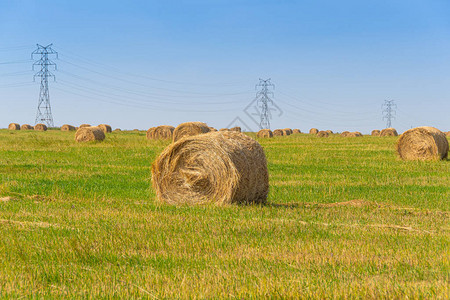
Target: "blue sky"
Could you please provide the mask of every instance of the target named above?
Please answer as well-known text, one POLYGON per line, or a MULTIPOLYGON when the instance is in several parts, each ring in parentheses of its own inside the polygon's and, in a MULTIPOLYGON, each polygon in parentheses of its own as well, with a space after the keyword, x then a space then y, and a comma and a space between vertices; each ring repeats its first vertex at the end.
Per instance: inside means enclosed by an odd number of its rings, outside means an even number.
POLYGON ((255 98, 255 86, 260 78, 271 78, 275 86, 274 101, 283 111, 282 116, 274 115, 271 124, 272 129, 290 127, 306 131, 313 127, 337 131, 354 130, 365 132, 386 127, 380 110, 384 100, 396 100, 397 114, 393 124, 400 132, 415 126, 428 125, 450 131, 450 2, 434 0, 296 1, 288 0, 266 1, 205 1, 40 1, 2 0, 0 6, 0 126, 5 127, 11 122, 34 124, 40 84, 33 81, 30 56, 37 43, 45 45, 52 43, 58 52, 56 82, 50 82, 50 96, 55 124, 108 123, 114 127, 143 129, 162 124, 176 125, 185 121, 203 121, 218 128, 225 127, 238 116, 252 131, 258 128, 244 112, 244 108, 255 98))

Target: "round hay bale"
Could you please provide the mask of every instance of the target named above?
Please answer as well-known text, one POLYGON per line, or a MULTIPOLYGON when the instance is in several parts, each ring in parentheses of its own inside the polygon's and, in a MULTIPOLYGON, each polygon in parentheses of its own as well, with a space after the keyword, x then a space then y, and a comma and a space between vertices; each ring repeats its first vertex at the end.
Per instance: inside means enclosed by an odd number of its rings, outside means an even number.
POLYGON ((209 128, 211 132, 214 132, 219 131, 217 129, 213 127, 209 127, 209 128))
POLYGON ((34 130, 34 127, 28 124, 24 124, 21 126, 21 130, 34 130))
POLYGON ((114 132, 118 132, 123 131, 119 128, 117 128, 112 131, 114 132))
POLYGON ((424 126, 410 129, 404 132, 399 138, 396 147, 399 156, 404 160, 440 160, 448 157, 449 145, 448 141, 444 133, 433 127, 424 126))
POLYGON ((82 124, 78 127, 80 128, 91 127, 91 125, 89 124, 82 124))
POLYGON ((309 132, 309 134, 314 134, 314 135, 318 134, 319 130, 316 128, 311 128, 309 132))
POLYGON ((161 125, 161 126, 150 128, 148 132, 147 130, 147 139, 153 139, 157 140, 162 139, 172 139, 173 135, 173 132, 175 128, 173 126, 165 125, 161 125))
POLYGON ((104 133, 111 133, 112 131, 112 129, 110 125, 105 124, 101 124, 97 126, 98 128, 102 129, 104 133))
POLYGON ((383 129, 380 133, 380 136, 398 136, 398 134, 396 130, 397 129, 391 128, 385 128, 387 129, 383 129))
POLYGON ((74 126, 66 124, 65 123, 62 127, 61 125, 61 131, 74 131, 77 129, 74 126))
POLYGON ((282 129, 277 129, 273 131, 273 136, 283 136, 284 134, 284 133, 282 129))
POLYGON ((200 122, 188 122, 180 124, 174 129, 173 134, 173 142, 175 142, 184 137, 207 133, 211 131, 210 130, 206 123, 200 122))
POLYGON ((8 127, 9 130, 19 130, 21 129, 20 124, 16 123, 10 123, 8 127))
POLYGON ((257 132, 257 137, 260 138, 272 138, 273 136, 273 132, 269 129, 261 129, 261 130, 257 132))
POLYGON ((359 132, 350 132, 345 136, 348 137, 362 137, 363 135, 359 132))
POLYGON ((302 132, 298 129, 293 129, 292 134, 301 134, 302 132))
POLYGON ((265 203, 269 189, 267 162, 263 149, 258 142, 242 133, 229 131, 231 132, 213 132, 187 137, 169 145, 155 161, 152 166, 152 179, 154 188, 159 201, 171 204, 195 204, 214 203, 220 205, 232 203, 265 203))
POLYGON ((334 134, 333 133, 333 131, 331 130, 326 130, 326 132, 330 135, 334 134))
POLYGON ((284 136, 288 136, 291 135, 291 130, 289 129, 282 129, 283 133, 284 136))
POLYGON ((319 131, 317 134, 318 137, 328 137, 329 135, 330 134, 326 131, 319 131))
POLYGON ((230 131, 230 129, 226 128, 222 128, 218 131, 230 131))
POLYGON ((78 142, 99 141, 103 141, 105 138, 105 134, 103 130, 101 128, 97 127, 80 127, 76 132, 75 136, 75 140, 78 142))
POLYGON ((341 133, 340 136, 343 137, 349 137, 347 136, 351 133, 349 131, 345 131, 341 133))
POLYGON ((41 124, 37 124, 34 126, 34 130, 37 131, 47 131, 48 128, 47 127, 45 124, 43 124, 39 123, 41 124))
POLYGON ((230 128, 230 131, 242 132, 241 129, 241 127, 237 126, 236 127, 230 128))
POLYGON ((380 136, 380 130, 372 130, 371 135, 372 136, 380 136))
POLYGON ((450 131, 448 131, 447 133, 446 131, 446 136, 450 136, 450 131))

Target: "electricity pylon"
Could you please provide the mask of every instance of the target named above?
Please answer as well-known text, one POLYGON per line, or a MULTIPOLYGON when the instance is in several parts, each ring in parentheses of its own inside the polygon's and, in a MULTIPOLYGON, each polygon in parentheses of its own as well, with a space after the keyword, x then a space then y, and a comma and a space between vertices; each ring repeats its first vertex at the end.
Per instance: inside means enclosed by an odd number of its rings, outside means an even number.
POLYGON ((273 88, 276 86, 270 82, 271 79, 264 80, 259 78, 259 82, 256 86, 256 88, 260 87, 261 88, 256 95, 257 101, 256 103, 259 109, 260 119, 260 129, 270 129, 270 125, 271 113, 269 108, 269 104, 274 104, 272 98, 274 93, 270 91, 269 88, 273 88))
POLYGON ((387 121, 386 129, 392 127, 392 120, 396 118, 395 117, 396 111, 393 109, 398 107, 396 105, 394 102, 394 100, 385 100, 385 103, 382 105, 383 119, 387 121))

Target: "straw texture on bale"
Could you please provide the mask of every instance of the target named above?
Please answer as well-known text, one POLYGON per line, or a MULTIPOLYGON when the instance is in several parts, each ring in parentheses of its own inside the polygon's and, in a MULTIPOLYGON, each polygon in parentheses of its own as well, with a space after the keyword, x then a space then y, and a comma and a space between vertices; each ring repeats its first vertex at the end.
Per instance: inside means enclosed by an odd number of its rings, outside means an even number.
POLYGON ((76 129, 75 127, 67 124, 63 124, 65 125, 61 126, 61 131, 75 131, 76 129))
POLYGON ((8 127, 9 130, 20 130, 21 127, 20 126, 18 123, 10 123, 8 127))
POLYGON ((104 133, 111 133, 112 131, 112 129, 110 125, 105 124, 101 124, 96 127, 98 127, 103 130, 104 133))
POLYGON ((78 142, 99 141, 103 141, 105 138, 105 134, 103 130, 101 128, 97 127, 85 127, 81 128, 81 126, 76 132, 75 136, 75 140, 78 142))
POLYGON ((265 203, 269 189, 267 163, 263 149, 259 143, 246 135, 241 133, 231 131, 229 132, 212 132, 184 138, 168 146, 155 161, 152 166, 152 179, 154 188, 159 201, 171 204, 195 204, 214 203, 220 205, 232 203, 265 203))
POLYGON ((24 124, 21 126, 21 130, 33 130, 34 128, 34 127, 28 124, 24 124))
POLYGON ((80 128, 91 127, 91 125, 89 124, 82 124, 78 127, 80 128))
POLYGON ((326 131, 319 131, 317 134, 318 137, 328 137, 329 135, 330 134, 326 131))
POLYGON ((391 128, 385 128, 387 129, 383 129, 380 133, 380 136, 398 136, 398 134, 396 130, 397 129, 391 128))
POLYGON ((372 136, 380 136, 380 130, 372 130, 371 135, 372 136))
POLYGON ((153 139, 157 140, 162 139, 172 139, 173 135, 173 132, 175 128, 173 126, 165 125, 155 127, 151 128, 147 131, 147 139, 153 139))
POLYGON ((114 132, 118 132, 123 131, 119 128, 117 128, 112 131, 114 132))
POLYGON ((237 126, 236 127, 230 128, 230 131, 242 132, 241 127, 237 126))
POLYGON ((329 135, 333 134, 333 131, 331 130, 326 130, 326 131, 329 135))
POLYGON ((281 129, 275 129, 273 132, 273 136, 283 136, 284 134, 283 130, 281 129))
POLYGON ((399 138, 396 147, 399 156, 404 160, 440 160, 448 157, 449 145, 448 141, 444 133, 433 127, 424 126, 410 129, 404 132, 399 138))
POLYGON ((311 128, 309 132, 309 134, 313 134, 316 135, 319 131, 319 130, 315 128, 311 128))
POLYGON ((287 136, 291 135, 291 130, 289 129, 282 129, 283 133, 283 136, 287 136))
POLYGON ((222 128, 218 131, 230 131, 230 129, 226 128, 222 128))
POLYGON ((362 137, 363 135, 359 132, 350 132, 345 136, 348 137, 362 137))
POLYGON ((213 127, 209 127, 209 128, 211 132, 214 132, 219 131, 217 129, 213 127))
POLYGON ((273 132, 269 129, 261 129, 261 130, 257 132, 257 137, 260 138, 272 138, 273 136, 273 132))
POLYGON ((340 136, 342 137, 346 137, 351 133, 349 131, 345 131, 341 133, 340 136))
POLYGON ((184 137, 207 133, 207 132, 211 132, 207 124, 202 122, 185 122, 187 123, 182 123, 180 124, 174 129, 173 134, 173 142, 175 142, 179 140, 184 137))
POLYGON ((301 130, 297 129, 293 129, 292 135, 293 134, 301 134, 302 133, 301 130))
POLYGON ((34 126, 34 130, 37 131, 47 131, 48 128, 47 127, 45 124, 37 124, 34 126))

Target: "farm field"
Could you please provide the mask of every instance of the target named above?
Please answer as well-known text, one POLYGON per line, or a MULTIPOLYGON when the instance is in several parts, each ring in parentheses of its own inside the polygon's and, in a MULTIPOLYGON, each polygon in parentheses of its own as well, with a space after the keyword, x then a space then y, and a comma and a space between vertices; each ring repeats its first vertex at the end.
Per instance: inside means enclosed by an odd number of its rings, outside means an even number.
POLYGON ((115 132, 108 134, 104 142, 79 144, 74 142, 74 132, 49 131, 45 132, 0 130, 0 298, 34 297, 41 298, 151 298, 155 299, 200 298, 450 298, 450 160, 431 162, 403 162, 395 153, 396 137, 373 137, 343 138, 337 135, 324 138, 304 134, 258 140, 265 149, 270 177, 270 190, 267 206, 173 206, 157 203, 151 184, 151 163, 170 141, 148 141, 144 132, 115 132))

